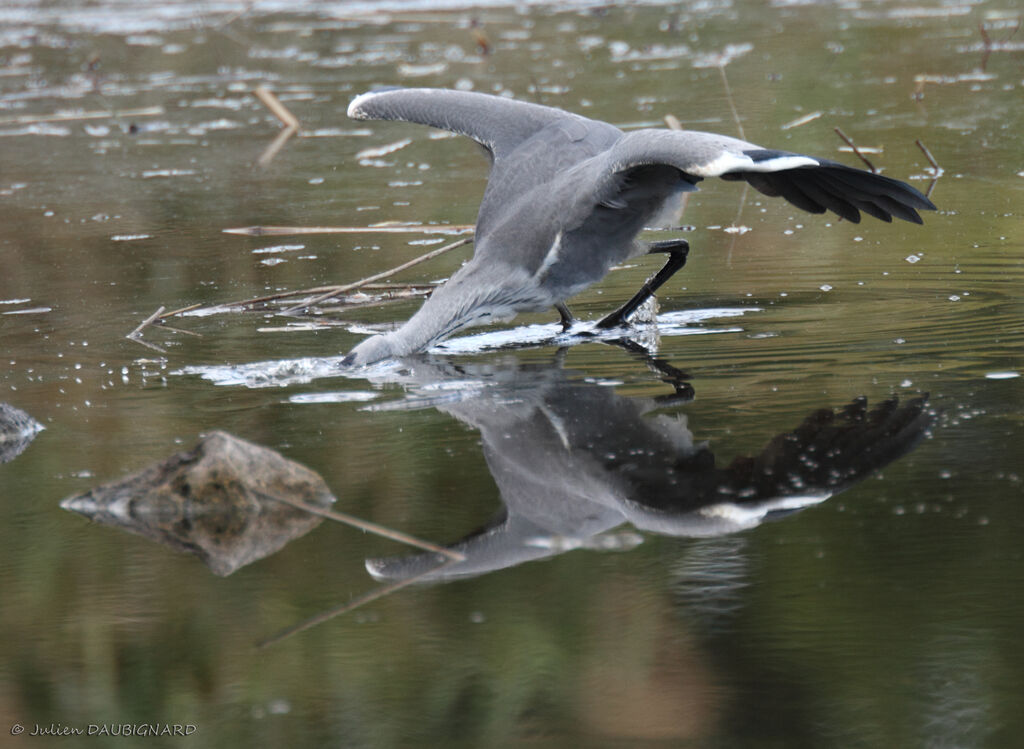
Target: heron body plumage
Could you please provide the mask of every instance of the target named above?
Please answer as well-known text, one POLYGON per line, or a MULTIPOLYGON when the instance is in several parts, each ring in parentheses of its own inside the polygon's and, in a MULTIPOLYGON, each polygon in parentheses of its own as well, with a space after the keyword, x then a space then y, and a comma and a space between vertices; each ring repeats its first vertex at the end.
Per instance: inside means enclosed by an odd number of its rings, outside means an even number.
MULTIPOLYGON (((768 149, 727 136, 693 131, 645 129, 626 133, 613 125, 549 107, 484 94, 436 89, 390 89, 357 96, 347 110, 352 119, 408 121, 437 127, 472 138, 485 148, 492 166, 477 218, 474 257, 426 300, 420 310, 396 331, 365 340, 350 351, 343 362, 355 366, 422 351, 461 329, 552 307, 565 311, 564 302, 604 277, 610 268, 649 250, 636 236, 704 178, 743 179, 766 195, 779 196, 802 209, 818 214, 828 210, 856 223, 863 212, 889 222, 895 217, 921 224, 917 210, 936 208, 924 195, 903 182, 823 159, 768 149)), ((678 253, 659 285, 686 260, 678 253)))

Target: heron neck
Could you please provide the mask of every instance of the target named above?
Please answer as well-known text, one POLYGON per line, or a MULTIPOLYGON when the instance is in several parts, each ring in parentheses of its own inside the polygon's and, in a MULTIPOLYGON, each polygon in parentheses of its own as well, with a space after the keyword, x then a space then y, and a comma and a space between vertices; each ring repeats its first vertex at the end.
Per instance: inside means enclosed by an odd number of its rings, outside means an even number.
POLYGON ((424 350, 448 337, 464 327, 473 324, 475 308, 457 293, 453 293, 453 288, 457 290, 460 284, 451 284, 454 278, 445 285, 436 289, 415 314, 398 329, 388 336, 391 342, 395 355, 400 356, 424 350))

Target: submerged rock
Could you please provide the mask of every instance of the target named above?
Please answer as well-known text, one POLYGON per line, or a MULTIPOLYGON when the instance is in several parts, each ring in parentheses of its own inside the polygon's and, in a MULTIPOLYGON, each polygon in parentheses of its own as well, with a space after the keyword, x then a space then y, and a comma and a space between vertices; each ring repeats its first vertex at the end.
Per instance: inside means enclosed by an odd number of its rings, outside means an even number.
POLYGON ((11 461, 25 450, 38 432, 42 431, 45 427, 23 411, 6 403, 0 403, 0 464, 11 461))
POLYGON ((135 533, 176 549, 197 555, 217 575, 225 576, 250 563, 274 553, 291 541, 309 532, 321 522, 321 518, 286 503, 290 500, 325 508, 336 500, 320 475, 266 447, 256 445, 217 430, 204 436, 193 450, 179 453, 139 472, 62 501, 60 507, 84 515, 94 521, 135 533))

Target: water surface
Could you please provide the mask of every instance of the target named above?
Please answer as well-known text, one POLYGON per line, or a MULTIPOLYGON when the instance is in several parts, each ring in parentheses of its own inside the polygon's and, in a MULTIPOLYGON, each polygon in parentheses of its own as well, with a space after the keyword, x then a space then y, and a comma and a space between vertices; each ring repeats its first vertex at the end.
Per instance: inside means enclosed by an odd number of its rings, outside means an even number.
MULTIPOLYGON (((194 746, 971 746, 1014 747, 1024 729, 1020 531, 1024 528, 1024 248, 1020 44, 1014 6, 993 1, 961 5, 704 3, 677 5, 437 8, 436 4, 360 4, 208 3, 7 5, 0 16, 0 398, 46 427, 2 465, 0 727, 192 724, 194 746), (361 278, 435 248, 419 234, 243 237, 222 230, 252 225, 363 226, 384 221, 471 224, 486 180, 485 162, 471 143, 407 124, 350 122, 343 114, 352 96, 382 84, 460 87, 552 104, 625 127, 658 126, 669 113, 688 126, 859 165, 833 130, 839 126, 883 172, 928 191, 939 209, 918 226, 807 215, 733 183, 703 184, 683 213, 691 258, 660 296, 660 324, 635 331, 652 356, 603 341, 556 340, 555 314, 528 316, 449 345, 426 359, 341 377, 336 360, 369 329, 408 318, 417 299, 303 320, 269 311, 183 317, 143 335, 159 351, 124 337, 160 306, 209 305, 361 278), (338 510, 446 546, 524 516, 529 530, 469 573, 411 586, 260 650, 256 643, 375 589, 387 569, 412 569, 421 551, 329 520, 317 524, 272 554, 220 576, 193 556, 61 509, 60 502, 189 449, 214 429, 271 449, 321 475, 338 510), (812 489, 744 514, 711 504, 735 526, 697 534, 662 484, 667 476, 695 477, 765 453, 814 414, 923 397, 936 415, 903 433, 906 444, 852 463, 850 482, 812 489), (268 85, 303 124, 266 166, 256 165, 281 126, 251 92, 268 85), (944 172, 935 177, 915 139, 928 146, 944 172), (569 495, 598 503, 581 516, 569 495), (524 453, 497 450, 504 437, 524 453)), ((596 319, 626 299, 657 266, 654 257, 617 271, 572 303, 580 319, 596 319)), ((183 738, 20 737, 27 746, 178 746, 183 738)), ((419 284, 447 277, 470 253, 468 246, 398 277, 419 284)))

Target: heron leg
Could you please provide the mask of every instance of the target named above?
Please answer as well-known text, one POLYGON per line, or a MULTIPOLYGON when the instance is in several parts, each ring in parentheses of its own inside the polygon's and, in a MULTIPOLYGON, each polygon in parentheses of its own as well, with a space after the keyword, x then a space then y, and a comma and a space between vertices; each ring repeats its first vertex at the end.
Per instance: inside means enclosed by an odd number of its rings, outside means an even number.
POLYGON ((599 321, 596 326, 603 329, 620 326, 666 282, 680 269, 685 265, 689 249, 689 243, 684 239, 676 239, 656 242, 649 245, 648 254, 665 253, 669 255, 668 260, 662 269, 644 283, 640 290, 620 308, 599 321))
POLYGON ((575 321, 575 318, 569 309, 562 301, 554 305, 560 316, 560 321, 563 333, 567 331, 571 328, 575 321))
POLYGON ((660 376, 662 381, 673 386, 673 393, 655 396, 653 400, 657 407, 664 407, 682 404, 692 401, 696 395, 694 389, 688 381, 690 376, 661 358, 654 355, 642 345, 628 338, 623 338, 605 342, 620 347, 644 360, 649 369, 660 376))

